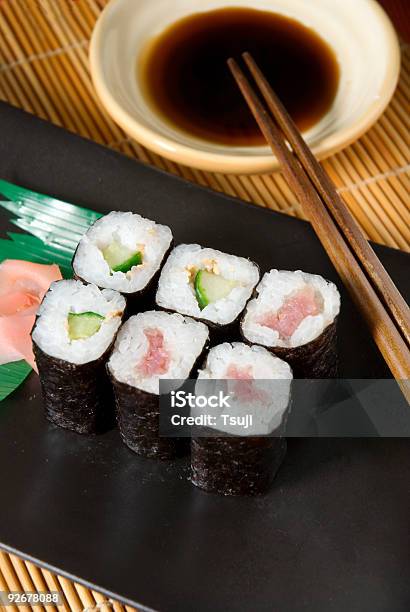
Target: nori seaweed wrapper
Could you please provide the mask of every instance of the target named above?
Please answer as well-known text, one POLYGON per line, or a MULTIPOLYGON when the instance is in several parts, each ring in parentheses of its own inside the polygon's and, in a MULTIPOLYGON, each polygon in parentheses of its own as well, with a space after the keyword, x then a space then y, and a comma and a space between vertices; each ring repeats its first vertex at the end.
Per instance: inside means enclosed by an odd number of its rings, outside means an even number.
POLYGON ((110 374, 114 390, 117 420, 122 440, 131 450, 141 456, 166 460, 185 454, 187 445, 185 441, 178 438, 164 437, 159 436, 159 396, 142 390, 117 380, 114 375, 110 374))
POLYGON ((83 364, 75 364, 47 355, 33 340, 33 348, 39 373, 46 417, 51 422, 63 428, 71 430, 81 434, 94 434, 105 430, 115 425, 114 400, 112 390, 105 366, 107 360, 113 344, 96 360, 83 364))
MULTIPOLYGON (((160 400, 158 395, 147 392, 117 380, 114 374, 107 368, 114 390, 117 420, 123 442, 133 451, 142 456, 166 460, 187 454, 189 447, 189 440, 184 438, 159 436, 160 400)), ((194 372, 196 377, 198 366, 204 359, 204 355, 209 347, 209 337, 205 343, 203 349, 196 359, 191 369, 189 379, 194 372)))
MULTIPOLYGON (((263 346, 278 357, 289 363, 293 371, 294 378, 310 378, 314 379, 329 378, 336 378, 338 373, 337 329, 337 323, 338 317, 336 317, 332 323, 326 327, 322 333, 314 340, 304 345, 295 348, 263 346)), ((245 341, 250 344, 249 340, 247 339, 242 330, 242 335, 245 341)))
POLYGON ((218 431, 208 437, 193 437, 191 441, 191 480, 194 485, 209 492, 225 495, 255 495, 264 493, 271 485, 286 453, 286 439, 282 437, 264 437, 218 436, 218 431))
POLYGON ((332 323, 314 340, 302 346, 293 348, 277 347, 270 347, 269 350, 282 359, 286 361, 291 365, 295 378, 310 378, 314 379, 329 378, 336 378, 338 371, 337 328, 337 316, 332 323))

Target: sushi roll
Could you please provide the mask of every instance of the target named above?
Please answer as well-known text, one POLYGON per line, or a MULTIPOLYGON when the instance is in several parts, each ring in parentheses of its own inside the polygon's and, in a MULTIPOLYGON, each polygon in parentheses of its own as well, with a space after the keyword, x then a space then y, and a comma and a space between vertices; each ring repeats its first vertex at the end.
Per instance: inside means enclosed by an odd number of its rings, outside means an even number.
POLYGON ((159 409, 160 379, 184 381, 189 378, 197 362, 202 356, 209 335, 208 328, 204 324, 185 317, 181 315, 155 311, 148 311, 131 317, 120 329, 113 352, 108 363, 108 370, 113 384, 116 401, 118 423, 123 441, 132 450, 141 456, 169 459, 181 453, 183 446, 177 438, 159 436, 159 409))
POLYGON ((155 287, 161 265, 171 246, 172 240, 172 233, 169 227, 160 225, 137 214, 129 212, 111 212, 95 222, 81 239, 76 250, 73 260, 73 267, 76 278, 103 288, 107 288, 116 290, 123 294, 129 301, 146 293, 150 287, 155 287))
POLYGON ((259 280, 259 270, 257 265, 247 259, 231 255, 195 244, 182 244, 173 249, 163 268, 160 276, 156 298, 157 305, 164 309, 178 312, 206 322, 212 327, 225 328, 239 321, 239 317, 259 280))
POLYGON ((86 285, 79 281, 71 280, 62 280, 53 283, 42 301, 32 333, 33 348, 40 378, 47 420, 59 426, 80 433, 97 433, 115 423, 114 404, 110 382, 105 369, 107 360, 117 332, 120 326, 125 306, 125 299, 118 292, 111 290, 101 290, 94 285, 86 285))
POLYGON ((337 320, 340 309, 340 295, 336 286, 320 276, 297 271, 288 271, 270 270, 262 279, 256 290, 256 297, 248 303, 241 326, 242 335, 247 342, 266 347, 279 357, 291 364, 295 378, 332 378, 337 376, 337 320))
POLYGON ((229 408, 224 407, 212 426, 198 427, 191 440, 191 479, 193 484, 204 490, 225 495, 252 495, 262 493, 270 486, 280 466, 286 451, 286 441, 284 434, 287 413, 290 403, 292 372, 289 365, 263 348, 239 343, 222 343, 210 350, 204 367, 198 374, 196 393, 204 394, 206 381, 217 381, 220 386, 226 381, 226 388, 231 399, 229 408), (238 427, 238 417, 244 418, 247 414, 246 427, 238 427))

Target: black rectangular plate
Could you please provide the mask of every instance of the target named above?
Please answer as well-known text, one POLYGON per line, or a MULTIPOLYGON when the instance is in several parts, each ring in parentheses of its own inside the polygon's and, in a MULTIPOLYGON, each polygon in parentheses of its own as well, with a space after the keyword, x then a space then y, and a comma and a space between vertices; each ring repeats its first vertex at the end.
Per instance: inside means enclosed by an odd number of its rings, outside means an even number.
MULTIPOLYGON (((296 439, 290 440, 287 457, 270 493, 260 498, 223 498, 201 492, 190 484, 186 459, 167 464, 138 458, 121 444, 117 430, 98 437, 82 437, 51 426, 44 420, 37 378, 33 373, 20 389, 0 405, 0 546, 132 604, 168 612, 250 611, 313 612, 408 612, 410 600, 409 553, 410 513, 410 448, 408 440, 394 439, 296 439)), ((339 284, 343 305, 339 328, 341 375, 353 378, 389 377, 385 364, 309 224, 234 200, 168 175, 78 137, 6 105, 0 104, 0 177, 31 188, 100 211, 133 210, 171 226, 177 242, 197 242, 253 259, 263 268, 301 269, 321 274, 339 284)), ((377 246, 377 252, 405 296, 409 299, 409 256, 397 251, 377 246)), ((1 235, 10 227, 3 213, 0 218, 1 235)))

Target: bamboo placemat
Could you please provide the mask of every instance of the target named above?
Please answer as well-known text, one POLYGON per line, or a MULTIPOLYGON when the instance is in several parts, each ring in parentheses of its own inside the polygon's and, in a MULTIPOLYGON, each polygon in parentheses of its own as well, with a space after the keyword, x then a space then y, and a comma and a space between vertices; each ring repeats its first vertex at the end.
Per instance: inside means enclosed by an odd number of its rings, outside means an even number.
MULTIPOLYGON (((106 0, 1 0, 0 5, 0 63, 0 97, 39 116, 96 141, 196 182, 275 210, 302 217, 300 207, 280 174, 260 176, 237 176, 203 172, 178 165, 161 158, 132 141, 106 115, 95 98, 88 70, 88 43, 93 26, 106 0)), ((403 63, 399 87, 387 111, 377 124, 355 144, 324 162, 325 167, 344 196, 369 238, 381 243, 407 250, 410 246, 408 104, 410 97, 410 50, 408 45, 403 45, 403 63)))
MULTIPOLYGON (((204 172, 178 165, 156 155, 134 142, 105 114, 94 94, 88 71, 88 45, 93 25, 107 0, 0 0, 0 98, 54 123, 95 141, 195 182, 260 205, 302 218, 302 210, 280 174, 240 176, 204 172)), ((377 242, 410 251, 409 152, 410 46, 402 44, 402 68, 398 89, 387 111, 374 127, 357 142, 323 163, 369 238, 377 242)), ((63 591, 66 601, 62 610, 111 610, 122 611, 130 609, 80 585, 24 562, 14 556, 0 552, 0 590, 63 591)), ((21 610, 43 610, 43 606, 20 606, 21 610)))
POLYGON ((0 610, 6 612, 18 610, 22 612, 71 612, 137 612, 133 607, 123 605, 95 591, 90 590, 79 584, 40 568, 29 562, 24 562, 15 555, 10 555, 0 551, 0 591, 13 592, 11 591, 42 592, 57 591, 61 593, 63 604, 57 607, 53 605, 24 605, 4 607, 0 605, 0 610))

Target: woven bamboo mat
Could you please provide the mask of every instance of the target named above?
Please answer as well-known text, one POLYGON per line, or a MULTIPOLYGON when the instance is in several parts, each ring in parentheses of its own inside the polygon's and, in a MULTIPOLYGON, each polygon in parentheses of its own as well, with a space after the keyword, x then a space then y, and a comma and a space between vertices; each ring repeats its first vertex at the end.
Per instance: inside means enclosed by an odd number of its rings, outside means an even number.
MULTIPOLYGON (((270 208, 301 217, 303 212, 280 174, 261 176, 235 176, 203 172, 178 165, 163 159, 131 141, 104 113, 96 100, 89 77, 87 56, 89 38, 96 19, 107 0, 1 0, 0 5, 0 97, 39 116, 96 141, 196 182, 270 208)), ((387 111, 377 124, 355 144, 324 162, 325 167, 341 191, 369 238, 378 242, 406 250, 410 249, 408 106, 410 95, 410 47, 403 44, 403 66, 398 90, 387 111)))
POLYGON ((12 592, 13 591, 44 592, 57 591, 61 593, 63 602, 58 608, 52 605, 25 605, 0 607, 1 611, 9 612, 18 610, 22 612, 58 612, 114 612, 137 612, 134 608, 123 605, 83 586, 56 575, 45 569, 41 569, 29 562, 24 562, 15 555, 9 555, 0 551, 0 591, 12 592))
MULTIPOLYGON (((88 44, 93 26, 106 0, 0 0, 0 98, 76 133, 195 182, 260 205, 303 218, 301 209, 280 173, 268 175, 238 176, 204 172, 178 165, 157 156, 131 140, 103 111, 94 94, 88 71, 88 44)), ((388 109, 376 125, 355 144, 325 161, 324 165, 369 238, 377 242, 410 251, 409 152, 410 46, 402 44, 402 69, 398 89, 388 109)), ((0 590, 63 591, 66 601, 63 610, 131 610, 97 593, 22 561, 14 556, 0 553, 0 590)), ((22 606, 21 610, 30 610, 31 606, 22 606)), ((34 610, 42 610, 42 606, 33 606, 34 610)))

